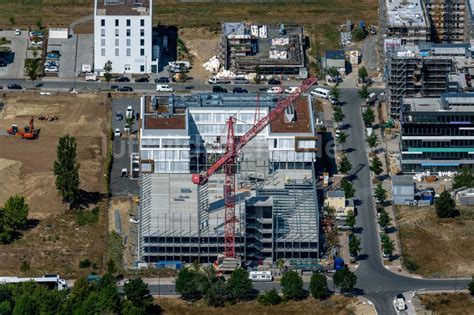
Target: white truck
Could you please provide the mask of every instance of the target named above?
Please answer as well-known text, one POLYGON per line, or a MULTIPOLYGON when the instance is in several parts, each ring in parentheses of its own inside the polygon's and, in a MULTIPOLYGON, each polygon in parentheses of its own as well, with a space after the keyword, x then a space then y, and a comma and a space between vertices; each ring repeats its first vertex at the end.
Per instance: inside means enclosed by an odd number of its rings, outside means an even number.
POLYGON ((97 81, 97 79, 98 79, 96 74, 97 73, 89 72, 85 74, 85 80, 88 81, 97 81))
POLYGON ((60 291, 60 290, 64 290, 68 288, 66 281, 63 279, 61 279, 59 275, 43 275, 45 276, 37 277, 22 278, 16 277, 0 277, 0 284, 16 284, 28 282, 33 282, 46 285, 49 287, 53 287, 60 291))

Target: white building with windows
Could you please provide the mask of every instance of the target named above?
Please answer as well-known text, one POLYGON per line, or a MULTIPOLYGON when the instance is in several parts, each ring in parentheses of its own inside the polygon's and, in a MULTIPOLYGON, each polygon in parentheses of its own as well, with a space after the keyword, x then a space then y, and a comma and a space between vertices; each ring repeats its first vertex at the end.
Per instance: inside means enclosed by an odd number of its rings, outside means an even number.
POLYGON ((95 0, 94 19, 94 68, 96 72, 103 73, 103 67, 109 59, 112 63, 112 73, 150 73, 157 68, 158 60, 158 56, 152 56, 152 0, 95 0))

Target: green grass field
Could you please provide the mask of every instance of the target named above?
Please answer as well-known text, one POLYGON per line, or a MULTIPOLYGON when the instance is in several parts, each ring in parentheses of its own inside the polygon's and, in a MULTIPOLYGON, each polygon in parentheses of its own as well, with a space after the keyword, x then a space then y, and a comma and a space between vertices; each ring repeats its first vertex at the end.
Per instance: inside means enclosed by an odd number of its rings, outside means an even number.
MULTIPOLYGON (((212 30, 218 31, 222 21, 245 21, 261 23, 298 23, 306 27, 308 34, 316 40, 321 48, 337 48, 339 38, 337 27, 349 19, 356 23, 362 19, 368 24, 377 22, 377 0, 293 0, 289 1, 275 0, 267 0, 250 3, 246 1, 222 1, 186 2, 175 0, 154 0, 153 17, 155 24, 174 25, 182 28, 193 27, 206 27, 212 30)), ((0 0, 0 28, 34 28, 40 19, 44 26, 56 27, 64 27, 83 16, 93 14, 93 0, 0 0)))

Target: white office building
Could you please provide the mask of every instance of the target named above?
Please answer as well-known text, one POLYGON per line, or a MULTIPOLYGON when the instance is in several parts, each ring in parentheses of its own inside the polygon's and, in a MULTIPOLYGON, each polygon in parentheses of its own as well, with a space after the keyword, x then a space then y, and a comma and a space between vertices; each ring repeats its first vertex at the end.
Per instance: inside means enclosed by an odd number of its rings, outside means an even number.
POLYGON ((152 55, 152 0, 95 0, 94 21, 94 68, 96 72, 103 73, 103 67, 109 59, 112 63, 112 73, 149 73, 155 71, 158 63, 158 55, 152 55))

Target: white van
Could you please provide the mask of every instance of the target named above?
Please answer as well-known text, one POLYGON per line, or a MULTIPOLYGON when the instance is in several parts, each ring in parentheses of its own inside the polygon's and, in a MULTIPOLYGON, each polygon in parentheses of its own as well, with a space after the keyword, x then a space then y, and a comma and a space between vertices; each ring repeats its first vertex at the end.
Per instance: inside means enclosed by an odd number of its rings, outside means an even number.
POLYGON ((174 92, 174 89, 170 86, 166 84, 158 84, 156 87, 156 92, 174 92))
POLYGON ((315 88, 312 92, 311 90, 311 95, 322 98, 328 99, 329 96, 331 92, 329 90, 322 88, 315 88))
POLYGON ((211 77, 208 81, 209 84, 229 84, 231 83, 230 79, 214 77, 212 79, 211 77))
POLYGON ((270 282, 273 280, 272 273, 269 271, 250 271, 249 275, 249 279, 252 281, 259 282, 270 282))

